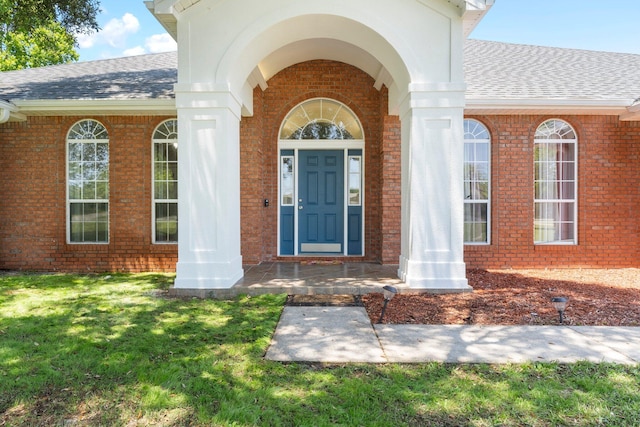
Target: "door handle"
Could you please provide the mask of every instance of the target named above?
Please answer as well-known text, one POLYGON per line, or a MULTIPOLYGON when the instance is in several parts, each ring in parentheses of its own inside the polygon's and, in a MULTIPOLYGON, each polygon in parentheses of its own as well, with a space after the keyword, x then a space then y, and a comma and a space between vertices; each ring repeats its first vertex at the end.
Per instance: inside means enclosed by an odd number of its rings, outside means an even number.
POLYGON ((303 209, 303 206, 301 205, 299 205, 298 209, 301 210, 303 209))

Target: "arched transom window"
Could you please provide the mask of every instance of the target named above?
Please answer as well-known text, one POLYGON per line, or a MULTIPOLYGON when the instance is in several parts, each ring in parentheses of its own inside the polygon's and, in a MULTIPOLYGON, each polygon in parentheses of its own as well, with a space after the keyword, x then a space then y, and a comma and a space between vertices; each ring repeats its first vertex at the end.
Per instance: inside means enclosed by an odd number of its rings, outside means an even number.
POLYGON ((292 110, 285 119, 281 128, 280 135, 280 140, 360 140, 364 139, 362 127, 359 121, 353 112, 343 104, 336 101, 324 98, 316 98, 305 101, 292 110))
POLYGON ((576 133, 570 125, 563 120, 551 119, 542 123, 537 129, 534 139, 534 203, 535 207, 534 218, 534 242, 539 244, 548 243, 576 244, 577 204, 577 165, 576 161, 577 153, 577 140, 576 133))

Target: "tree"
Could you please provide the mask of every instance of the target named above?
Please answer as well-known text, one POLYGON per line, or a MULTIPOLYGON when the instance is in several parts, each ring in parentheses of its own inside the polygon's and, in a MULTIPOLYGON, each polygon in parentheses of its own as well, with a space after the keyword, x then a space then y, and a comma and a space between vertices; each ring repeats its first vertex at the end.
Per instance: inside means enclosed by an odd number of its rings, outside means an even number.
POLYGON ((20 32, 10 32, 5 35, 3 48, 0 52, 0 71, 4 71, 67 63, 78 60, 79 56, 74 47, 75 40, 59 23, 52 21, 47 25, 43 25, 35 28, 29 34, 20 32))
POLYGON ((77 60, 79 56, 75 49, 76 41, 76 34, 92 32, 99 29, 96 18, 100 4, 99 0, 0 0, 0 67, 2 71, 65 63, 77 60))

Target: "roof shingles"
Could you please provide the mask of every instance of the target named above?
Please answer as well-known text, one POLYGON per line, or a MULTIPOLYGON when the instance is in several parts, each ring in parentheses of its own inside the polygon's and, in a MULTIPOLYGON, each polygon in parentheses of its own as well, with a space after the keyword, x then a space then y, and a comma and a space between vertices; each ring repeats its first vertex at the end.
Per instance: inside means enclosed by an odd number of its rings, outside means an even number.
POLYGON ((174 97, 173 86, 177 80, 177 57, 175 52, 75 63, 0 73, 0 98, 8 100, 64 100, 125 99, 168 99, 174 97))
POLYGON ((475 40, 468 40, 465 49, 465 69, 467 85, 467 97, 479 99, 515 99, 618 100, 631 102, 640 95, 640 55, 501 43, 475 40))
MULTIPOLYGON (((539 99, 581 101, 608 101, 627 102, 630 106, 640 95, 640 55, 523 45, 475 40, 467 40, 465 48, 465 69, 467 85, 467 97, 473 99, 503 100, 507 99, 534 100, 539 99)), ((83 100, 170 99, 174 97, 173 86, 177 81, 177 52, 164 53, 62 65, 0 73, 0 99, 13 100, 83 100)))

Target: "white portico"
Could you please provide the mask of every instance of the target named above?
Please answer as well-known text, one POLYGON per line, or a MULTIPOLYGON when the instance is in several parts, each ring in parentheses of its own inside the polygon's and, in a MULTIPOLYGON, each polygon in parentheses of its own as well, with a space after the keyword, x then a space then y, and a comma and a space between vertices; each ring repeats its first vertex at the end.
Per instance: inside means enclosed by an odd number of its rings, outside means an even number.
POLYGON ((401 158, 402 180, 401 247, 398 276, 412 288, 468 289, 463 258, 463 210, 462 185, 464 82, 462 54, 464 38, 492 4, 492 0, 394 0, 374 2, 363 0, 313 2, 304 0, 153 0, 146 5, 178 42, 178 82, 175 88, 179 127, 179 240, 176 288, 210 289, 230 287, 242 277, 240 186, 240 121, 253 115, 254 89, 267 90, 270 77, 292 65, 317 59, 340 61, 358 68, 373 78, 376 90, 387 86, 389 114, 398 115, 401 121, 401 158))

